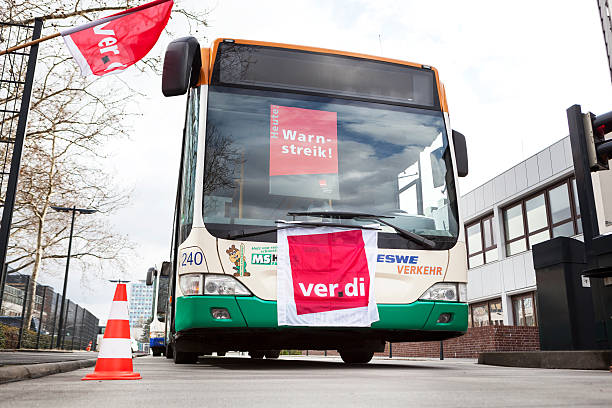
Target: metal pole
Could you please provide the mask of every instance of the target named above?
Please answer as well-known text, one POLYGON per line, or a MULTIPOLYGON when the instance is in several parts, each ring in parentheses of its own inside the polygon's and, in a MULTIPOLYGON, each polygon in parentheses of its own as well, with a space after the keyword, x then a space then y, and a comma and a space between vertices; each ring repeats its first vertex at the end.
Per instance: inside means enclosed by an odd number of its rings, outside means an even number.
POLYGON ((567 114, 575 176, 583 230, 584 244, 588 262, 589 259, 595 259, 591 256, 592 250, 592 242, 593 238, 599 235, 599 227, 597 221, 597 216, 591 175, 588 158, 585 136, 583 116, 580 105, 574 105, 567 109, 567 114))
POLYGON ((444 354, 443 341, 440 341, 440 360, 444 360, 444 354))
MULTIPOLYGON (((25 320, 25 316, 28 298, 28 294, 29 282, 30 278, 28 275, 26 278, 26 282, 24 288, 23 304, 22 308, 21 319, 21 324, 20 328, 19 333, 17 348, 20 349, 22 344, 22 339, 23 335, 24 327, 27 323, 25 320)), ((26 328, 27 329, 30 327, 26 328)))
POLYGON ((73 233, 74 223, 76 211, 76 205, 72 209, 72 217, 68 249, 68 253, 66 263, 65 275, 63 284, 62 305, 61 304, 60 318, 58 331, 58 335, 57 347, 60 348, 60 337, 64 337, 62 335, 64 327, 64 313, 66 297, 67 286, 69 269, 73 233))
POLYGON ((78 304, 75 304, 74 324, 73 334, 71 339, 71 343, 70 350, 73 350, 74 346, 74 340, 76 336, 77 332, 76 328, 77 326, 77 319, 78 311, 79 307, 78 304))
POLYGON ((52 327, 52 331, 50 339, 49 349, 53 348, 55 332, 55 329, 57 321, 57 317, 59 298, 59 294, 56 294, 56 299, 54 311, 54 318, 52 327))
POLYGON ((0 310, 1 312, 3 297, 4 291, 7 277, 8 273, 8 264, 5 263, 1 273, 0 274, 0 310))
POLYGON ((83 311, 81 321, 81 327, 79 333, 80 333, 79 338, 79 350, 82 350, 83 348, 83 335, 85 328, 85 319, 86 309, 84 308, 82 308, 83 311))
POLYGON ((392 342, 389 342, 389 358, 391 359, 393 357, 392 348, 392 342))
MULTIPOLYGON (((61 349, 64 349, 65 345, 65 337, 66 333, 65 326, 64 329, 58 333, 61 335, 61 349)), ((64 316, 64 327, 68 319, 69 307, 70 300, 68 300, 68 304, 67 304, 64 316)))
MULTIPOLYGON (((0 265, 6 264, 6 257, 16 194, 18 177, 24 142, 27 119, 27 115, 29 110, 38 50, 38 44, 31 46, 28 60, 28 64, 26 72, 19 116, 11 160, 11 164, 8 182, 0 226, 0 265)), ((42 27, 42 19, 35 19, 32 39, 36 39, 40 38, 42 27)))
POLYGON ((36 343, 36 349, 39 349, 40 335, 41 335, 43 318, 44 318, 43 311, 44 313, 45 300, 46 294, 48 287, 44 287, 42 300, 40 316, 39 321, 39 325, 36 343))

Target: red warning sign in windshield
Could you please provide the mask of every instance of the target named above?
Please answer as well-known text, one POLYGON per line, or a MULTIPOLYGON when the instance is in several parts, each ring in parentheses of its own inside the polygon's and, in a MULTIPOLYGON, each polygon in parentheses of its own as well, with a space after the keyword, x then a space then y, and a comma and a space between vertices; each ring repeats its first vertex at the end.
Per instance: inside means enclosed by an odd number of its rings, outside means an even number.
POLYGON ((270 176, 285 175, 316 174, 337 174, 338 170, 337 149, 337 113, 326 111, 271 105, 270 136, 270 176))

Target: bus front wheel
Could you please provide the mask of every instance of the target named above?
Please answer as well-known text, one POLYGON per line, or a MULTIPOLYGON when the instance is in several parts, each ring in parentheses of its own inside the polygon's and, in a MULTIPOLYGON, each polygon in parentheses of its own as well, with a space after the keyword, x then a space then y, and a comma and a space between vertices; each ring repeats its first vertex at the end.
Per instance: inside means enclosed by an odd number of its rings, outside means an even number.
POLYGON ((264 352, 266 360, 267 359, 278 359, 280 355, 280 350, 268 350, 264 352))
POLYGON ((195 364, 198 360, 198 353, 192 352, 183 352, 175 350, 174 351, 174 363, 177 364, 195 364))
POLYGON ((343 361, 348 364, 365 364, 371 361, 373 357, 374 353, 373 351, 357 350, 359 351, 350 350, 352 351, 346 351, 340 350, 339 353, 343 361))
POLYGON ((263 359, 265 355, 266 354, 262 351, 249 351, 249 354, 252 359, 263 359))

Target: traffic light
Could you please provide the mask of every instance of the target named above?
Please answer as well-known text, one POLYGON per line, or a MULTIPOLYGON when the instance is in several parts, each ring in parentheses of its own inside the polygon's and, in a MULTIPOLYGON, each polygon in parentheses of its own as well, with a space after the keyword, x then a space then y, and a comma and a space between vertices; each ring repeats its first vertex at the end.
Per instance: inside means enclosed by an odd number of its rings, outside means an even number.
POLYGON ((584 127, 587 150, 590 170, 593 172, 610 169, 608 162, 612 157, 612 140, 606 140, 605 135, 612 132, 612 111, 607 113, 597 116, 589 112, 583 115, 584 127))

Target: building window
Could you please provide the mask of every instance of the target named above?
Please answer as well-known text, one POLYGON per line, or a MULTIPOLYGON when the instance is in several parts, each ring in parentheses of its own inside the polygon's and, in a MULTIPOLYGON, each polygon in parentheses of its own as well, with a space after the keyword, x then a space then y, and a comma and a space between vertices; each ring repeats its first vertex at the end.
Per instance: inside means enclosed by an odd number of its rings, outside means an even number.
POLYGON ((506 252, 508 256, 529 250, 535 244, 560 236, 571 236, 582 233, 580 215, 574 177, 553 185, 503 209, 503 218, 506 252))
POLYGON ((470 224, 466 227, 466 231, 469 267, 471 268, 479 266, 483 264, 497 260, 497 248, 495 236, 495 223, 491 214, 470 224))
POLYGON ((535 292, 529 292, 529 293, 513 296, 512 300, 514 316, 514 324, 517 326, 537 326, 537 320, 535 302, 535 292))
POLYGON ((498 298, 470 305, 470 312, 468 322, 468 327, 478 327, 494 325, 503 325, 502 303, 500 298, 498 298))

